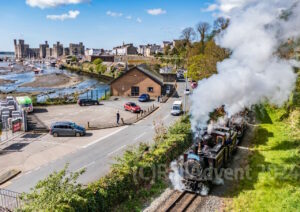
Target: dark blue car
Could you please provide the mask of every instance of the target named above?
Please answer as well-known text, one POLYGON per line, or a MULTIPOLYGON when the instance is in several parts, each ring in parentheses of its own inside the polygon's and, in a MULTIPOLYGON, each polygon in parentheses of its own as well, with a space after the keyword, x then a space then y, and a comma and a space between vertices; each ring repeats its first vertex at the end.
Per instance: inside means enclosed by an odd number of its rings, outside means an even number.
POLYGON ((138 101, 139 99, 139 102, 146 102, 150 100, 150 96, 147 94, 143 94, 139 97, 138 101))

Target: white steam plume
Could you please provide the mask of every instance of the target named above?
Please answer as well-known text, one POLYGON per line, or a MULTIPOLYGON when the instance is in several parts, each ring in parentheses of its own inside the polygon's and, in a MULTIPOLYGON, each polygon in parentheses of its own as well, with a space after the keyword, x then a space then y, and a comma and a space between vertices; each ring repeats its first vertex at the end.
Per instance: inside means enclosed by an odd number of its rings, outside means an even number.
POLYGON ((230 25, 216 40, 219 45, 232 51, 231 57, 225 60, 217 65, 218 73, 207 79, 200 81, 197 88, 191 97, 192 101, 191 111, 192 117, 192 127, 195 132, 199 129, 206 127, 210 112, 219 107, 225 104, 225 109, 229 116, 241 111, 245 108, 268 100, 269 102, 280 106, 287 100, 294 87, 296 76, 293 71, 292 62, 287 60, 281 59, 275 54, 280 44, 290 38, 297 38, 300 34, 300 5, 295 3, 300 1, 290 0, 218 0, 218 8, 222 14, 230 18, 230 25), (288 19, 281 18, 282 12, 287 10, 290 14, 288 19), (233 6, 232 2, 236 2, 233 6))

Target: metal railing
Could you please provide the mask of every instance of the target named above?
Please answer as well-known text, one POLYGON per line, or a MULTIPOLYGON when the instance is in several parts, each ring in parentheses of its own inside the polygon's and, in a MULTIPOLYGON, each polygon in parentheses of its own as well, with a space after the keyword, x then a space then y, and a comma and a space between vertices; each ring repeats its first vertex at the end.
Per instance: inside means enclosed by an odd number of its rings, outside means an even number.
POLYGON ((20 197, 21 194, 13 191, 11 191, 4 189, 0 189, 0 211, 13 211, 17 209, 20 209, 22 204, 20 197))

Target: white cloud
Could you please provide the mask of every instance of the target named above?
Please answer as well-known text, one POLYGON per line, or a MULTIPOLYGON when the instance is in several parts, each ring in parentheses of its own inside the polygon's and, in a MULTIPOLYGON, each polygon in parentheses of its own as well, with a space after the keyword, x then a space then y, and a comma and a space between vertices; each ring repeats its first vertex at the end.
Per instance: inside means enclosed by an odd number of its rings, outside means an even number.
POLYGON ((159 8, 155 9, 151 9, 147 10, 147 13, 151 15, 155 15, 156 16, 157 15, 166 14, 166 10, 160 9, 162 8, 159 8))
POLYGON ((105 13, 109 16, 114 17, 119 17, 124 16, 122 15, 124 14, 110 11, 108 11, 105 13))
POLYGON ((89 0, 26 0, 26 4, 27 4, 32 7, 38 7, 42 9, 52 7, 56 7, 61 5, 76 4, 87 2, 91 1, 89 0))
POLYGON ((141 18, 137 18, 136 20, 138 23, 142 23, 142 19, 141 18))
POLYGON ((73 11, 71 10, 67 13, 66 13, 59 15, 47 15, 47 17, 45 18, 52 20, 58 20, 63 21, 67 19, 74 19, 81 13, 77 10, 73 11))
POLYGON ((128 15, 130 16, 126 16, 126 19, 131 20, 132 18, 132 16, 128 15))
POLYGON ((211 12, 215 11, 219 9, 219 6, 216 4, 211 4, 206 8, 201 10, 204 12, 211 12))

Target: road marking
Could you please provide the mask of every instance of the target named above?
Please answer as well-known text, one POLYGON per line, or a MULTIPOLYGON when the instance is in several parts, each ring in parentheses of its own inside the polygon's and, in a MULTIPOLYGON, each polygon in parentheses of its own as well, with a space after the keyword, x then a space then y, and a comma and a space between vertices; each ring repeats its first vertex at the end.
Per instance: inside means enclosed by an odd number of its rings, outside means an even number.
POLYGON ((91 166, 97 162, 94 161, 82 167, 77 169, 75 172, 77 172, 83 169, 85 169, 89 167, 90 166, 91 166))
POLYGON ((123 130, 127 128, 129 126, 126 126, 122 128, 117 130, 118 131, 115 131, 109 134, 94 141, 82 147, 82 148, 86 148, 95 144, 113 135, 118 133, 123 130))
POLYGON ((117 152, 126 147, 126 145, 124 145, 120 147, 112 152, 111 152, 106 156, 110 156, 117 152))
POLYGON ((134 141, 135 141, 142 137, 147 133, 145 132, 143 133, 139 136, 134 139, 134 141))
POLYGON ((32 171, 32 170, 27 172, 23 175, 27 175, 33 172, 32 171))
POLYGON ((163 121, 167 119, 170 115, 169 113, 168 115, 167 115, 162 119, 163 121))

